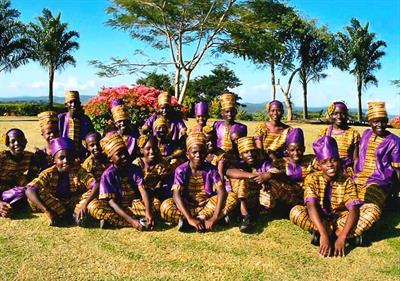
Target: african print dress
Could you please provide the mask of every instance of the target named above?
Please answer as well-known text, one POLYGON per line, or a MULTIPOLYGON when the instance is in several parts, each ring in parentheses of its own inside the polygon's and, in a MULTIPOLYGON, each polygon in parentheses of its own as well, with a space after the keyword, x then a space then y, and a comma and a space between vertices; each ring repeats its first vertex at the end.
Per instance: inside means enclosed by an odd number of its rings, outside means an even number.
POLYGON ((255 140, 261 141, 264 151, 268 153, 270 151, 274 152, 278 158, 282 158, 284 156, 284 152, 286 144, 286 139, 288 134, 292 127, 288 127, 281 132, 274 132, 269 129, 264 122, 257 127, 255 134, 255 140))

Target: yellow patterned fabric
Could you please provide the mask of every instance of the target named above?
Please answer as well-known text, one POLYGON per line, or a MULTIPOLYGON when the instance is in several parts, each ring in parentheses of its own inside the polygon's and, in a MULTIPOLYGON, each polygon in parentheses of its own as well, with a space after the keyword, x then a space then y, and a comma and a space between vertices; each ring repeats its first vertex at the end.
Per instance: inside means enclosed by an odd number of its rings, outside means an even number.
POLYGON ((368 114, 368 120, 370 120, 376 118, 388 118, 387 111, 386 113, 385 106, 385 102, 379 101, 375 101, 377 102, 368 102, 368 111, 367 116, 368 114))
POLYGON ((206 140, 204 134, 200 132, 195 133, 189 134, 186 140, 186 145, 188 151, 193 145, 198 145, 205 146, 206 144, 206 140))
POLYGON ((37 115, 40 127, 43 128, 51 126, 52 127, 57 127, 58 129, 58 115, 56 112, 52 111, 44 111, 46 112, 42 112, 37 115))
POLYGON ((116 132, 110 132, 104 137, 100 140, 100 144, 104 152, 108 157, 112 157, 113 156, 115 152, 124 147, 126 148, 126 145, 122 137, 116 132))
POLYGON ((359 198, 365 202, 366 203, 372 203, 376 205, 380 208, 382 209, 384 206, 387 197, 387 193, 383 190, 381 186, 374 184, 368 184, 370 185, 362 184, 358 184, 357 186, 358 194, 359 198))
POLYGON ((248 151, 257 149, 256 148, 255 141, 253 137, 243 137, 238 139, 238 149, 239 153, 242 153, 248 151))
POLYGON ((69 129, 68 136, 72 141, 73 139, 76 148, 80 147, 81 143, 80 136, 80 132, 81 128, 80 127, 80 123, 79 119, 71 118, 70 116, 69 121, 69 129))
MULTIPOLYGON (((191 202, 198 202, 196 203, 206 202, 209 197, 206 193, 205 190, 203 178, 202 176, 198 176, 196 177, 192 176, 189 180, 187 191, 188 198, 187 199, 191 202)), ((182 186, 176 184, 174 185, 173 185, 171 191, 175 190, 182 191, 182 186)), ((213 188, 215 191, 218 186, 214 186, 213 188)), ((219 187, 221 184, 221 182, 219 182, 219 187)))
POLYGON ((79 92, 77 91, 67 91, 65 94, 65 103, 69 102, 73 100, 77 100, 81 99, 79 97, 79 92))
MULTIPOLYGON (((336 141, 338 146, 340 158, 344 159, 345 158, 353 158, 353 151, 355 146, 359 144, 360 140, 360 135, 358 131, 353 128, 350 127, 341 134, 335 134, 331 133, 330 136, 334 138, 336 141)), ((330 127, 328 127, 321 130, 317 138, 328 135, 328 132, 330 127)))
POLYGON ((166 161, 162 160, 148 170, 145 170, 145 165, 142 159, 140 158, 136 158, 133 162, 133 163, 141 168, 143 175, 144 185, 147 190, 154 190, 162 187, 158 184, 167 177, 171 176, 174 171, 174 170, 173 166, 166 161))
POLYGON ((124 120, 129 120, 129 113, 125 105, 119 105, 111 108, 111 111, 114 122, 118 122, 124 120))
POLYGON ((235 98, 234 94, 230 93, 223 93, 219 98, 220 103, 221 107, 222 110, 230 108, 235 108, 235 98))
POLYGON ((260 205, 265 207, 267 209, 273 209, 276 205, 278 201, 283 202, 289 205, 293 206, 301 203, 303 198, 302 196, 303 190, 299 185, 292 184, 285 182, 273 179, 271 179, 265 186, 260 189, 260 195, 259 197, 260 205))
MULTIPOLYGON (((125 176, 120 176, 120 180, 121 186, 120 191, 121 189, 121 202, 118 203, 120 203, 122 207, 126 207, 130 206, 131 202, 136 199, 141 199, 141 197, 138 189, 143 187, 144 186, 140 186, 136 189, 132 188, 131 180, 127 177, 125 176)), ((112 193, 103 193, 99 195, 99 199, 115 199, 117 195, 118 194, 112 193)))
POLYGON ((16 186, 24 186, 32 179, 29 177, 35 176, 38 172, 39 168, 33 164, 33 153, 25 150, 21 161, 17 161, 13 160, 9 151, 0 151, 0 166, 1 170, 0 175, 0 191, 4 191, 16 186))
MULTIPOLYGON (((359 236, 367 230, 377 221, 378 221, 381 215, 381 210, 374 204, 363 204, 360 208, 359 220, 358 221, 355 228, 351 231, 349 236, 352 237, 359 236)), ((319 231, 315 225, 312 221, 308 214, 307 207, 301 205, 297 205, 291 209, 289 216, 290 220, 296 225, 307 231, 319 231)), ((324 224, 329 233, 333 233, 337 230, 342 231, 344 227, 348 217, 350 211, 345 210, 338 212, 338 213, 336 218, 328 221, 323 219, 324 224)))
POLYGON ((171 96, 167 93, 169 92, 163 92, 158 95, 158 106, 167 104, 171 104, 171 96))
POLYGON ((292 128, 293 127, 289 127, 285 129, 281 132, 271 132, 268 128, 264 122, 257 127, 255 134, 256 139, 260 140, 261 141, 263 145, 263 149, 266 151, 270 150, 271 151, 276 151, 284 149, 284 148, 286 144, 286 138, 288 133, 292 128))
POLYGON ((153 124, 153 129, 156 130, 157 130, 157 128, 161 126, 166 126, 164 127, 170 128, 170 124, 168 120, 168 119, 164 118, 166 117, 161 116, 157 118, 153 124))
POLYGON ((97 161, 95 159, 93 155, 90 155, 81 165, 84 170, 85 170, 95 178, 97 182, 100 182, 100 179, 102 174, 109 165, 109 163, 106 164, 100 163, 97 161))

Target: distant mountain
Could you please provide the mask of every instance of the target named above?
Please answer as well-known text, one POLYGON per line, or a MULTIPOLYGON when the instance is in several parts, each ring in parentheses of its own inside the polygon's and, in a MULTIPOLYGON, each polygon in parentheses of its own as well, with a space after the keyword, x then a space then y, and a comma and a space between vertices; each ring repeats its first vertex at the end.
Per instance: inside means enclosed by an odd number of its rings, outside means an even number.
MULTIPOLYGON (((37 97, 27 96, 19 96, 15 97, 10 97, 6 98, 0 97, 0 102, 5 103, 24 102, 48 102, 48 96, 41 96, 37 97)), ((56 96, 54 96, 53 99, 54 103, 59 103, 63 104, 64 102, 64 97, 56 96)), ((81 95, 80 98, 82 103, 86 103, 89 99, 93 97, 94 96, 85 95, 81 95)))

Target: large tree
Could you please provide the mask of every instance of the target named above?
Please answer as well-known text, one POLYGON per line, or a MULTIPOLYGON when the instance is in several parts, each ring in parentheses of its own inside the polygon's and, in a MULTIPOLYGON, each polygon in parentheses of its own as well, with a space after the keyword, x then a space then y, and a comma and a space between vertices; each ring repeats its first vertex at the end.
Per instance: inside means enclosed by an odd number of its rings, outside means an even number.
POLYGON ((372 32, 369 32, 369 25, 367 22, 363 27, 357 19, 351 18, 350 25, 345 27, 345 33, 339 32, 337 34, 337 52, 333 60, 334 64, 342 70, 346 70, 356 78, 358 102, 358 121, 362 121, 362 89, 367 87, 371 84, 377 86, 378 81, 374 73, 376 70, 381 68, 380 60, 386 53, 381 49, 387 46, 383 40, 376 40, 376 34, 372 32))
POLYGON ((53 108, 53 84, 55 71, 64 69, 68 64, 75 66, 76 62, 71 53, 79 48, 79 43, 73 40, 80 37, 77 31, 68 31, 68 24, 64 22, 61 22, 61 13, 59 13, 55 16, 52 15, 51 11, 47 9, 43 9, 42 16, 37 17, 37 23, 30 23, 27 27, 27 31, 30 41, 31 58, 39 63, 44 68, 48 71, 49 79, 49 107, 53 108))
POLYGON ((158 61, 151 59, 143 63, 131 63, 128 59, 112 58, 111 63, 107 64, 95 60, 90 62, 101 70, 97 73, 101 76, 113 76, 125 73, 134 73, 146 66, 159 67, 173 65, 175 69, 174 90, 179 102, 182 102, 193 71, 204 57, 207 51, 216 47, 220 44, 221 39, 225 37, 225 24, 233 18, 234 5, 236 0, 208 0, 201 1, 179 0, 166 1, 154 0, 113 0, 107 11, 113 17, 107 23, 112 26, 129 32, 132 37, 147 43, 152 47, 159 50, 168 50, 171 59, 162 59, 158 61))
POLYGON ((20 16, 20 12, 18 10, 11 8, 11 2, 7 0, 6 1, 0 0, 0 72, 10 71, 15 68, 27 62, 28 55, 27 46, 28 42, 24 35, 24 27, 22 23, 18 21, 18 17, 20 16))

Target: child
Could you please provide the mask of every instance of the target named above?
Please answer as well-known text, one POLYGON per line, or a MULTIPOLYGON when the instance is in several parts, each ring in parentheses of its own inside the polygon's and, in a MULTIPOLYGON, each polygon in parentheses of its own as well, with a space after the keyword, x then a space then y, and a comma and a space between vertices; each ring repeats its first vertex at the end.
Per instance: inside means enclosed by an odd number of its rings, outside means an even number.
POLYGON ((47 215, 50 226, 54 226, 59 224, 64 219, 70 222, 73 217, 78 221, 83 220, 87 212, 88 206, 92 199, 96 196, 98 189, 98 185, 95 179, 90 175, 80 166, 76 166, 75 159, 76 155, 73 141, 69 138, 59 137, 50 142, 50 148, 54 165, 40 173, 38 177, 31 181, 27 186, 26 194, 30 204, 34 210, 38 209, 47 215))
POLYGON ((179 142, 183 141, 182 139, 186 134, 187 127, 181 117, 174 113, 173 109, 171 105, 171 96, 166 92, 161 92, 158 97, 158 112, 150 116, 147 120, 142 128, 142 133, 146 135, 149 130, 155 137, 156 133, 153 129, 154 127, 154 122, 161 116, 165 118, 168 122, 170 127, 168 128, 171 134, 171 138, 173 142, 179 142))
POLYGON ((313 236, 312 243, 320 246, 319 254, 324 257, 331 255, 331 249, 333 249, 333 255, 341 257, 345 255, 345 249, 346 239, 350 237, 361 236, 363 232, 369 228, 376 219, 375 213, 377 209, 371 204, 365 204, 360 207, 362 202, 357 195, 356 187, 352 179, 344 175, 340 166, 340 161, 338 149, 336 141, 332 137, 324 136, 313 143, 313 147, 318 163, 320 170, 307 176, 304 185, 304 202, 305 206, 298 205, 293 208, 290 213, 290 220, 295 224, 308 231, 314 231, 313 236))
POLYGON ((221 178, 224 182, 225 175, 225 171, 228 164, 225 158, 225 153, 221 148, 217 147, 216 142, 216 137, 215 130, 212 128, 214 127, 206 126, 202 128, 203 135, 204 134, 207 147, 207 152, 205 161, 217 167, 221 178))
POLYGON ((208 105, 206 102, 202 101, 195 104, 194 111, 195 116, 197 124, 192 128, 191 132, 202 132, 202 129, 207 125, 207 121, 209 117, 208 109, 208 105))
POLYGON ((247 126, 241 123, 235 122, 235 118, 237 111, 235 103, 235 97, 233 93, 225 93, 220 96, 221 112, 224 121, 216 121, 213 126, 216 132, 217 138, 217 147, 222 149, 231 156, 227 157, 237 160, 238 159, 237 150, 235 143, 238 138, 247 136, 247 126))
POLYGON ((292 128, 281 121, 284 111, 283 104, 277 100, 273 100, 267 104, 266 109, 270 120, 263 123, 257 128, 255 135, 256 142, 257 148, 262 149, 273 161, 284 156, 283 154, 285 147, 286 139, 287 135, 292 128))
POLYGON ((175 167, 179 165, 182 161, 184 157, 184 149, 180 147, 179 143, 173 141, 169 133, 169 123, 167 119, 161 116, 155 121, 153 125, 153 129, 156 134, 157 145, 160 151, 161 155, 163 159, 171 164, 175 167))
POLYGON ((84 114, 81 103, 78 91, 67 91, 65 94, 65 105, 68 111, 69 112, 58 114, 60 135, 63 137, 67 137, 74 141, 76 147, 77 155, 82 161, 86 158, 87 151, 82 144, 82 142, 87 134, 88 133, 94 130, 93 124, 88 116, 84 114))
POLYGON ((141 168, 144 178, 144 186, 148 192, 156 212, 159 213, 161 204, 164 200, 171 197, 171 189, 174 167, 166 161, 162 159, 160 152, 157 146, 157 142, 153 136, 141 135, 138 140, 138 146, 142 157, 137 158, 133 163, 141 168))
POLYGON ((328 108, 327 112, 331 125, 321 131, 318 137, 319 138, 322 136, 330 136, 334 138, 338 144, 339 154, 342 162, 342 166, 344 170, 349 176, 353 175, 354 168, 354 164, 358 157, 359 143, 360 139, 360 135, 358 131, 348 126, 347 122, 348 120, 348 109, 345 103, 340 101, 336 102, 333 102, 328 108))
POLYGON ((110 160, 112 164, 106 169, 101 177, 99 192, 99 198, 93 208, 89 209, 90 214, 95 218, 101 220, 100 227, 105 229, 109 226, 132 227, 138 230, 148 229, 152 229, 154 224, 152 205, 143 183, 143 176, 140 168, 135 165, 131 164, 131 159, 124 141, 116 131, 111 131, 100 142, 102 148, 104 152, 110 160), (136 218, 145 217, 140 221, 136 218))
POLYGON ((52 165, 52 161, 50 147, 50 142, 55 138, 59 137, 58 118, 57 113, 53 111, 46 111, 38 114, 39 125, 41 130, 41 134, 46 142, 46 146, 41 149, 34 147, 35 153, 38 158, 38 164, 40 168, 40 172, 46 169, 52 165))
POLYGON ((13 211, 23 206, 25 202, 25 185, 36 176, 38 169, 33 152, 25 151, 27 141, 23 132, 20 129, 14 128, 7 131, 5 135, 3 135, 3 142, 9 149, 0 152, 0 169, 1 167, 0 176, 0 216, 5 217, 10 217, 13 211))
POLYGON ((97 132, 91 132, 86 135, 85 140, 87 149, 91 155, 82 163, 82 168, 94 177, 99 184, 102 173, 111 165, 107 157, 103 152, 100 145, 101 135, 97 132))
POLYGON ((137 129, 132 127, 129 117, 129 113, 122 99, 116 99, 112 101, 111 110, 115 126, 118 132, 123 139, 127 147, 129 154, 135 156, 137 153, 137 140, 139 136, 139 133, 137 129))
POLYGON ((226 191, 216 168, 210 164, 205 162, 206 150, 205 139, 203 133, 189 134, 186 142, 187 148, 187 156, 189 161, 182 164, 175 170, 175 174, 174 183, 172 187, 173 194, 173 198, 165 200, 161 206, 161 215, 164 220, 174 223, 178 223, 178 230, 183 231, 190 225, 198 231, 212 230, 219 219, 228 215, 236 207, 236 200, 230 195, 227 199, 226 191))
POLYGON ((378 206, 381 213, 387 199, 392 195, 398 198, 398 191, 400 175, 400 141, 398 137, 386 130, 388 119, 384 102, 368 102, 368 119, 371 129, 367 129, 363 134, 360 141, 359 157, 356 165, 354 179, 356 183, 360 198, 366 203, 372 203, 378 206))

